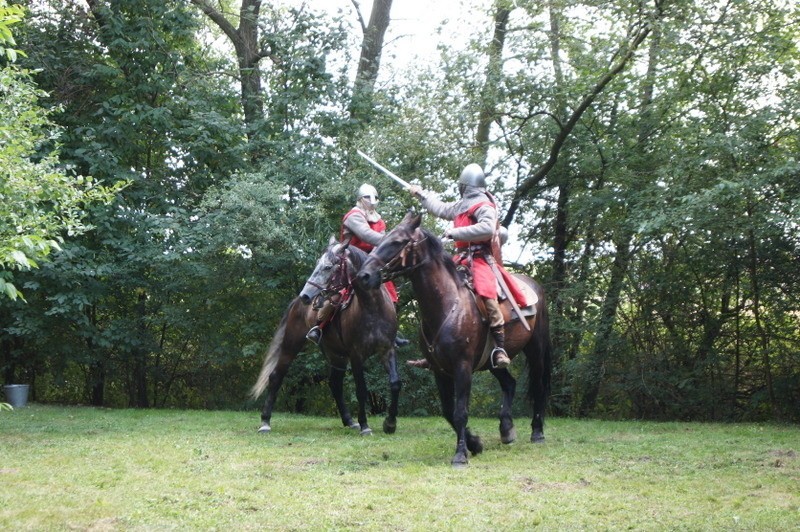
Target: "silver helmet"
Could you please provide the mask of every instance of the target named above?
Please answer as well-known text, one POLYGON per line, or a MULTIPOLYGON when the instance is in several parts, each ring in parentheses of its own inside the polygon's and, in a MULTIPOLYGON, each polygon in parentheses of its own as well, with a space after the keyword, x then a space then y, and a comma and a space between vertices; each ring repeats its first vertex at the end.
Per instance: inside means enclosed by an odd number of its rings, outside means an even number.
POLYGON ((461 173, 458 181, 460 194, 463 195, 467 187, 485 188, 486 186, 485 175, 481 166, 475 163, 473 163, 466 166, 461 173))
POLYGON ((365 183, 360 186, 357 192, 357 201, 362 204, 363 207, 369 210, 374 210, 379 202, 377 190, 371 185, 365 183))

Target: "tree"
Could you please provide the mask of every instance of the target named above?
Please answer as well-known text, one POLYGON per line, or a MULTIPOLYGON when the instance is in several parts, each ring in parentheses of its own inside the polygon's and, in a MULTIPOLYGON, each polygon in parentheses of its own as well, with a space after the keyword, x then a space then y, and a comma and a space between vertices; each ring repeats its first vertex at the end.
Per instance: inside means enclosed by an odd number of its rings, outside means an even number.
POLYGON ((358 3, 354 0, 353 4, 356 11, 362 32, 361 51, 349 107, 350 119, 360 122, 368 120, 373 110, 373 95, 380 68, 384 38, 390 23, 390 14, 393 0, 373 0, 369 23, 365 25, 358 3))
MULTIPOLYGON (((39 99, 45 97, 45 93, 37 89, 25 70, 8 63, 0 71, 0 144, 0 195, 3 199, 0 210, 0 297, 15 299, 22 294, 12 282, 11 271, 35 268, 55 249, 59 249, 66 236, 73 237, 83 233, 91 227, 85 223, 85 207, 92 202, 109 202, 116 189, 97 185, 92 178, 79 175, 62 167, 58 160, 59 152, 56 146, 60 131, 50 118, 50 113, 39 105, 39 99)), ((11 60, 17 59, 14 49, 3 45, 15 45, 9 27, 21 20, 23 12, 21 6, 8 6, 4 0, 0 5, 0 51, 11 60)))

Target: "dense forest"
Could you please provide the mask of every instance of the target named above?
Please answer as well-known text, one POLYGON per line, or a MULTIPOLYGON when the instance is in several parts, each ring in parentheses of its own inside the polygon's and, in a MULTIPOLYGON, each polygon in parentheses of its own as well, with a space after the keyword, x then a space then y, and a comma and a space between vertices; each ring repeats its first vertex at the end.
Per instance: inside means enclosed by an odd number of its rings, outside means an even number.
MULTIPOLYGON (((448 198, 455 198, 457 173, 470 162, 483 164, 511 238, 506 266, 532 274, 546 286, 556 355, 550 408, 551 414, 642 419, 800 421, 800 9, 792 0, 545 0, 454 2, 453 18, 443 23, 438 56, 398 69, 387 50, 392 28, 392 0, 373 0, 372 5, 336 0, 338 12, 309 1, 213 0, 0 0, 0 381, 30 384, 34 401, 118 407, 259 408, 248 395, 276 326, 365 181, 381 191, 380 211, 391 228, 416 202, 354 155, 361 148, 400 175, 448 198)), ((310 342, 283 385, 280 408, 304 412, 331 412, 324 359, 310 342)), ((438 414, 439 406, 432 376, 404 366, 400 415, 438 414)), ((478 378, 472 414, 494 414, 500 391, 491 378, 478 378)), ((399 282, 401 331, 415 338, 418 318, 408 285, 399 282)), ((369 373, 375 411, 380 412, 387 392, 382 367, 376 358, 369 373)), ((399 351, 401 360, 421 356, 414 344, 399 351)), ((511 368, 522 376, 520 359, 511 368)), ((423 223, 440 228, 431 216, 423 223)))

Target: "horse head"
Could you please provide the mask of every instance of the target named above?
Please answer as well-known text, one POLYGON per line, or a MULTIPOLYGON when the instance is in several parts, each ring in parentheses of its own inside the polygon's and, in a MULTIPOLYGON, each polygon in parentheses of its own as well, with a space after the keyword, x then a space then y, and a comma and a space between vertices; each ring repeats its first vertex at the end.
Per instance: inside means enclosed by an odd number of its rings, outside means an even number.
POLYGON ((344 287, 349 281, 349 270, 353 267, 349 264, 348 256, 349 241, 341 244, 332 236, 324 252, 317 262, 315 268, 305 284, 299 295, 301 302, 307 305, 323 291, 334 290, 344 287))
POLYGON ((414 250, 415 245, 425 238, 420 227, 422 215, 409 212, 398 225, 383 238, 378 246, 374 248, 357 274, 356 281, 361 287, 369 289, 376 289, 385 281, 403 273, 415 265, 414 250))

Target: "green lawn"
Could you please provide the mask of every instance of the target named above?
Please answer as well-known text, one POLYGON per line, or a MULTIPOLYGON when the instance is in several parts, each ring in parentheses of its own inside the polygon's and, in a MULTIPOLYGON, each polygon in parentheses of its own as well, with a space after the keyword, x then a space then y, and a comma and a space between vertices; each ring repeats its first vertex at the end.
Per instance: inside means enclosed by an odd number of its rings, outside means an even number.
POLYGON ((448 465, 455 445, 452 431, 441 418, 401 418, 397 434, 388 437, 379 431, 381 419, 372 418, 376 434, 368 438, 340 427, 337 419, 275 414, 272 435, 257 435, 258 413, 146 410, 119 410, 31 405, 13 412, 0 412, 0 523, 3 529, 51 530, 254 529, 481 530, 523 529, 766 530, 800 530, 800 427, 779 425, 622 422, 550 419, 546 426, 547 443, 530 445, 528 419, 518 419, 519 442, 509 446, 501 445, 495 419, 474 419, 470 426, 484 439, 485 453, 472 458, 468 468, 457 470, 448 465))

